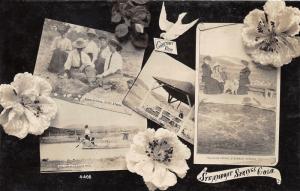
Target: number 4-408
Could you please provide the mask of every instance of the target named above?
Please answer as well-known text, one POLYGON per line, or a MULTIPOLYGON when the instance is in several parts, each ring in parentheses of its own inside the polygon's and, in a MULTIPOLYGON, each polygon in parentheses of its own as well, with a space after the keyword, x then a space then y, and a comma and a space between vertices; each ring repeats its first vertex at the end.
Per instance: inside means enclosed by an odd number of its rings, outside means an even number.
POLYGON ((92 179, 92 176, 90 175, 80 175, 79 178, 82 179, 92 179))

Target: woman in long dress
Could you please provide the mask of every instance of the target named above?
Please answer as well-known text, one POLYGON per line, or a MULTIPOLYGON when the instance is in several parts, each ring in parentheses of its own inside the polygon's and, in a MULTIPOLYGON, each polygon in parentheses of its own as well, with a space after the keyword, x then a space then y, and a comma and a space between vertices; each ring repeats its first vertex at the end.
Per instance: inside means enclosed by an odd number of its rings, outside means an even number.
POLYGON ((66 25, 62 25, 57 28, 57 32, 61 35, 57 37, 56 37, 53 42, 52 47, 53 52, 51 60, 48 67, 48 71, 54 73, 61 75, 64 73, 64 63, 66 62, 68 55, 68 51, 71 51, 72 49, 72 44, 71 40, 66 37, 66 33, 67 33, 70 27, 71 26, 66 25))
POLYGON ((98 56, 99 50, 99 49, 95 41, 95 40, 97 36, 96 31, 95 29, 88 29, 87 33, 88 41, 87 39, 87 44, 83 51, 88 54, 88 55, 90 58, 92 63, 94 64, 98 56))
POLYGON ((104 71, 104 67, 107 55, 110 55, 110 49, 109 49, 107 36, 103 35, 101 35, 98 37, 99 41, 99 51, 98 56, 95 62, 95 67, 97 74, 102 74, 104 71))
POLYGON ((241 61, 242 63, 245 67, 240 71, 239 82, 239 87, 237 91, 237 94, 242 95, 248 94, 249 88, 248 86, 250 85, 250 81, 249 77, 251 73, 251 71, 248 66, 249 66, 249 63, 247 61, 243 60, 241 61))
POLYGON ((206 94, 218 94, 222 93, 222 89, 218 80, 214 79, 212 76, 213 72, 211 69, 212 59, 210 56, 206 56, 203 60, 202 71, 202 81, 204 84, 204 88, 203 93, 206 94))

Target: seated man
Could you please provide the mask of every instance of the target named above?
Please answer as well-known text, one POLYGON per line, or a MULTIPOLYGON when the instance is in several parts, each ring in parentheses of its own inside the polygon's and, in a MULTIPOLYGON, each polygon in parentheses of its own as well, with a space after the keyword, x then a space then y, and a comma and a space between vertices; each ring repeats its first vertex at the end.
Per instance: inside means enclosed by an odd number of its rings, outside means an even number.
POLYGON ((107 76, 114 74, 120 74, 122 73, 123 61, 122 57, 119 52, 120 50, 121 52, 122 47, 118 41, 114 40, 109 40, 108 45, 110 50, 109 54, 106 55, 104 66, 104 70, 103 73, 98 74, 96 78, 101 79, 107 76))
POLYGON ((85 83, 89 83, 92 86, 96 79, 96 73, 94 64, 92 63, 90 57, 82 50, 86 47, 86 43, 84 39, 80 38, 77 39, 77 40, 72 43, 74 50, 70 52, 66 61, 64 65, 65 73, 64 77, 65 76, 72 78, 77 79, 85 83))

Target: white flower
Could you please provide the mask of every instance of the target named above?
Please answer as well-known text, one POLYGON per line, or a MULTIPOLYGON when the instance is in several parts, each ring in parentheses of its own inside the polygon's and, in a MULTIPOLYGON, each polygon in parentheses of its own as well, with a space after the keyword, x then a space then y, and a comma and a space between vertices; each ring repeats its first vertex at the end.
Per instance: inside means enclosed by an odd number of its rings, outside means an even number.
POLYGON ((246 52, 251 56, 254 61, 263 65, 274 65, 275 67, 279 67, 283 65, 291 62, 292 58, 299 56, 300 48, 300 44, 298 39, 295 35, 299 34, 300 28, 300 13, 299 8, 287 7, 284 1, 281 0, 271 1, 270 0, 265 3, 264 8, 263 6, 264 11, 256 9, 252 11, 245 17, 244 22, 244 26, 242 32, 242 37, 246 52))
POLYGON ((48 128, 50 124, 50 120, 54 117, 57 111, 57 107, 56 104, 49 96, 52 89, 50 84, 45 80, 39 77, 26 72, 27 73, 18 74, 15 76, 14 81, 10 84, 4 84, 0 85, 0 104, 3 108, 3 109, 0 115, 0 123, 7 134, 15 136, 20 138, 24 138, 28 133, 38 135, 42 134, 44 130, 48 128))
POLYGON ((161 190, 166 190, 167 188, 176 184, 177 180, 175 173, 181 178, 185 177, 186 173, 189 168, 186 162, 186 159, 190 158, 191 153, 187 146, 182 143, 178 138, 176 134, 165 129, 161 128, 156 131, 152 129, 148 129, 144 132, 140 132, 134 136, 132 144, 129 151, 126 156, 127 165, 128 171, 136 173, 142 176, 146 184, 150 190, 154 190, 157 188, 161 190))

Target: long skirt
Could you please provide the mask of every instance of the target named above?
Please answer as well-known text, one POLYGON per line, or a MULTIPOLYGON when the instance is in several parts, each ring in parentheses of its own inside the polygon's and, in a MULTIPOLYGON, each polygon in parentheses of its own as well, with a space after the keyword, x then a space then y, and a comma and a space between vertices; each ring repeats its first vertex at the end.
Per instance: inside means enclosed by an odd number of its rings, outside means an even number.
POLYGON ((240 85, 237 91, 237 94, 240 95, 244 95, 248 94, 249 88, 247 85, 240 85))
POLYGON ((203 92, 205 93, 203 94, 221 94, 223 91, 223 83, 218 82, 216 79, 212 78, 207 78, 209 79, 206 79, 203 92))
POLYGON ((250 82, 248 78, 243 78, 245 79, 240 79, 239 82, 239 87, 237 91, 237 94, 240 95, 244 95, 248 94, 249 88, 248 86, 250 85, 250 82))
POLYGON ((48 71, 53 73, 62 74, 64 73, 64 65, 67 59, 68 55, 68 53, 59 49, 55 49, 53 52, 53 53, 48 69, 48 71))

